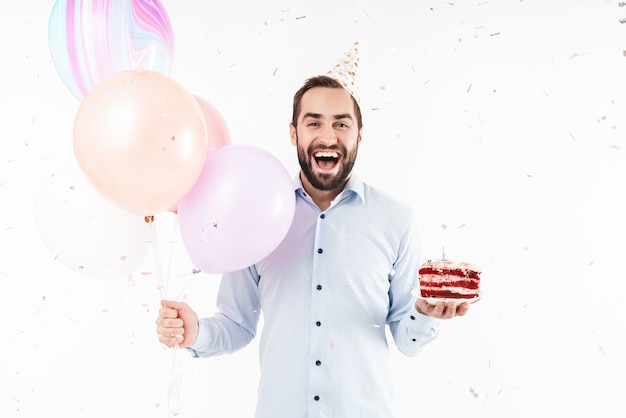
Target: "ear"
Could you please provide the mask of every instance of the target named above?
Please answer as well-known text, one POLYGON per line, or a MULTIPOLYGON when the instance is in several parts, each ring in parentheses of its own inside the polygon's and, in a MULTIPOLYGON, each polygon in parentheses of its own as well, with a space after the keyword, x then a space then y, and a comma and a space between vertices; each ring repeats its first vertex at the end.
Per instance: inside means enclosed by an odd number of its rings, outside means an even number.
POLYGON ((292 122, 289 123, 290 135, 292 145, 296 146, 297 144, 297 133, 296 128, 293 124, 292 122))
POLYGON ((359 145, 362 139, 362 136, 363 128, 362 126, 359 130, 357 140, 358 144, 359 142, 359 145))

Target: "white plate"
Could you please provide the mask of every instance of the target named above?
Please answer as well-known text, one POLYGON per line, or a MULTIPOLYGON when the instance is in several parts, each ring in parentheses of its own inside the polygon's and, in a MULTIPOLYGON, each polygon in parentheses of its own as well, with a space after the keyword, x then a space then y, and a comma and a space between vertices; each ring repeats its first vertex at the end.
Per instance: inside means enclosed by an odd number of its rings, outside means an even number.
POLYGON ((427 301, 430 305, 435 305, 439 302, 443 302, 447 303, 450 302, 454 302, 458 305, 464 302, 467 302, 471 304, 476 302, 483 297, 483 291, 479 289, 479 296, 472 298, 443 298, 429 297, 425 298, 420 295, 419 288, 413 290, 413 294, 417 296, 419 299, 423 299, 427 301))
POLYGON ((432 297, 428 298, 424 298, 428 303, 432 305, 436 305, 439 302, 445 302, 446 304, 449 302, 454 302, 458 305, 464 302, 468 302, 470 304, 474 303, 481 299, 481 295, 477 296, 478 297, 467 299, 468 298, 463 299, 451 298, 436 298, 432 297))

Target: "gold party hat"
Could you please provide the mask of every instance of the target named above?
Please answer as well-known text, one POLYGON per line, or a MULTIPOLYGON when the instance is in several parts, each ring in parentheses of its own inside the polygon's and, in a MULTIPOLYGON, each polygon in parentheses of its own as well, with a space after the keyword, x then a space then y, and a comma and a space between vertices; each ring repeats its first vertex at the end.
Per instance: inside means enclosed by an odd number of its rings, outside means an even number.
POLYGON ((340 82, 345 89, 351 94, 358 103, 360 103, 358 79, 357 75, 359 62, 360 61, 358 48, 359 44, 357 40, 351 48, 344 53, 339 61, 332 69, 328 71, 327 75, 340 82))

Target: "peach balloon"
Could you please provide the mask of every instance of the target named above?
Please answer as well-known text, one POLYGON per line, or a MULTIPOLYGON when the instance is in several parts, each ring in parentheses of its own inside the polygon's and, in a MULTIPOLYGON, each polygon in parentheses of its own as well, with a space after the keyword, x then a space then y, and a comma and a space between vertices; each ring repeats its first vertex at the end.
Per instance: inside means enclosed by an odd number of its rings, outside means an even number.
POLYGON ((206 126, 202 111, 193 95, 188 92, 178 83, 164 74, 155 71, 137 70, 121 72, 100 83, 90 90, 80 105, 75 118, 73 136, 74 152, 80 167, 96 188, 121 208, 140 215, 153 215, 172 207, 191 189, 202 170, 208 146, 206 126))

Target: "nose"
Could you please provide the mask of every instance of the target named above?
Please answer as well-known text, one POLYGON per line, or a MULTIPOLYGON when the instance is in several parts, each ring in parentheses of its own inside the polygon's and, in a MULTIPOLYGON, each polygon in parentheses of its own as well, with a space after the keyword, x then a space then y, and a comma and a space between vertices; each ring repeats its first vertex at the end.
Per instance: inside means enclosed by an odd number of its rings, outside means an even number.
POLYGON ((337 142, 337 139, 335 130, 333 124, 328 124, 330 125, 326 125, 322 133, 321 140, 324 144, 333 144, 337 142))

